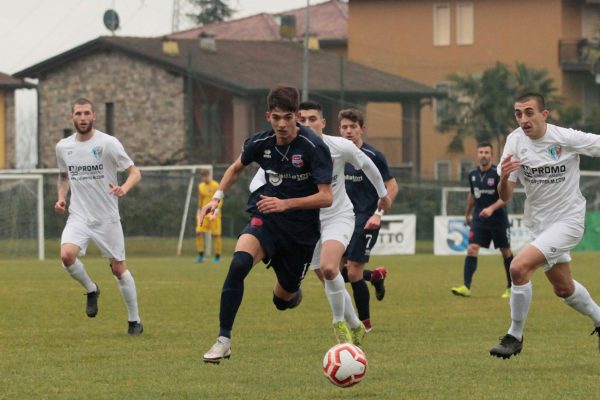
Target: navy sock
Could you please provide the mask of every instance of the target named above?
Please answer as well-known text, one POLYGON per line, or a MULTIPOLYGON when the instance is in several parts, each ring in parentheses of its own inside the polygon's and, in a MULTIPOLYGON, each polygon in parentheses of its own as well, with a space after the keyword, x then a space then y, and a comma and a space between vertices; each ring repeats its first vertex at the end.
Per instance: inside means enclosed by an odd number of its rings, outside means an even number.
POLYGON ((231 332, 236 314, 242 301, 244 286, 244 280, 250 271, 253 265, 253 258, 249 253, 238 251, 234 253, 227 276, 224 282, 221 295, 220 312, 219 318, 220 322, 220 327, 219 336, 231 337, 231 332))
POLYGON ((367 269, 363 269, 363 279, 370 282, 371 280, 371 275, 372 271, 367 269))
POLYGON ((349 282, 348 272, 348 268, 345 266, 343 266, 340 272, 341 272, 343 278, 345 283, 349 282))
POLYGON ((370 294, 366 282, 362 279, 359 281, 351 283, 352 288, 355 302, 358 312, 358 316, 361 321, 365 320, 370 319, 370 309, 369 311, 370 294))
POLYGON ((468 255, 465 259, 464 268, 464 283, 467 288, 470 288, 472 281, 473 276, 477 268, 477 257, 469 256, 468 255))
POLYGON ((507 283, 507 287, 510 288, 511 286, 510 267, 510 265, 513 259, 513 256, 508 257, 510 258, 504 258, 504 267, 506 275, 507 283))

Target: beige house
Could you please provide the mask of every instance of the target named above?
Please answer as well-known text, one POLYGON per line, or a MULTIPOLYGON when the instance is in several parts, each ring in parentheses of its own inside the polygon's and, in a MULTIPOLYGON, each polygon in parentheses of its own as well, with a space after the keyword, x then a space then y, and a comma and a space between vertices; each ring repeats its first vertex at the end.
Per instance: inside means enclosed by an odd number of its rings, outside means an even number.
MULTIPOLYGON (((468 1, 412 0, 351 0, 349 4, 348 41, 348 56, 351 60, 428 84, 432 87, 444 87, 450 73, 477 73, 493 66, 497 61, 513 66, 517 61, 533 68, 548 70, 560 92, 569 103, 582 106, 586 110, 600 103, 600 76, 592 73, 589 65, 582 59, 581 50, 586 39, 591 38, 600 21, 600 2, 596 0, 475 0, 468 1)), ((467 140, 464 154, 451 154, 446 150, 451 137, 436 132, 435 102, 421 107, 420 148, 415 156, 422 178, 458 179, 463 171, 474 161, 475 143, 467 140)), ((369 132, 374 136, 385 137, 402 147, 404 134, 402 129, 400 105, 368 105, 369 132)))

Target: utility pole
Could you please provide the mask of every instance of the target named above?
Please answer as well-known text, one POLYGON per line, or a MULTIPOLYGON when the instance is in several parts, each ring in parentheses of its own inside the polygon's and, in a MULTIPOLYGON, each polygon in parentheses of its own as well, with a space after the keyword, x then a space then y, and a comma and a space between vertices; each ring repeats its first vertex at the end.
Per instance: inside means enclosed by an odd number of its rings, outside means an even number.
POLYGON ((309 70, 309 43, 310 21, 309 14, 310 0, 307 0, 306 10, 305 15, 305 21, 304 44, 303 67, 303 78, 302 97, 302 101, 308 101, 309 89, 308 90, 309 70))

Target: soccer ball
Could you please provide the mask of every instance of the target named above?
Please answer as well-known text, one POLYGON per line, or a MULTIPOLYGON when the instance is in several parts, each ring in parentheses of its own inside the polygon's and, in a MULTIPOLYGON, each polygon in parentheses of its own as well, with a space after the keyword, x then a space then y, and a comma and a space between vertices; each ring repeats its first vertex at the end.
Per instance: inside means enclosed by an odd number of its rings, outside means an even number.
POLYGON ((325 377, 332 383, 340 387, 350 387, 360 382, 366 375, 368 365, 366 357, 363 351, 358 347, 349 343, 342 343, 333 347, 326 352, 323 362, 323 368, 325 377))

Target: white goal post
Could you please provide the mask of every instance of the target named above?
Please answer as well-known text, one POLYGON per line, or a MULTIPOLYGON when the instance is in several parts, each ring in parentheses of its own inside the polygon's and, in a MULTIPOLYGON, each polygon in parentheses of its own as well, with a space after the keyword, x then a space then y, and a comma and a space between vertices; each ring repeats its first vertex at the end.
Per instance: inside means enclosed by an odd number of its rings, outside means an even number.
MULTIPOLYGON (((38 252, 38 260, 45 260, 44 223, 44 210, 43 206, 44 202, 43 189, 43 174, 10 174, 0 173, 0 192, 7 192, 14 189, 25 181, 35 181, 35 189, 26 188, 31 194, 35 196, 36 210, 37 238, 36 236, 38 252)), ((10 204, 6 203, 2 206, 5 211, 10 204)), ((16 202, 20 199, 6 199, 10 202, 16 202)), ((18 215, 13 215, 12 218, 18 218, 18 215)), ((14 224, 16 226, 16 220, 14 224)))
MULTIPOLYGON (((154 166, 139 166, 142 173, 142 181, 139 189, 151 194, 147 197, 142 199, 142 203, 152 202, 150 197, 159 196, 173 197, 174 190, 182 194, 173 199, 175 206, 182 211, 169 217, 169 225, 177 225, 175 221, 180 219, 177 230, 171 229, 163 235, 167 237, 177 238, 177 246, 174 252, 177 256, 181 255, 185 236, 187 222, 191 209, 195 210, 191 203, 196 194, 194 190, 195 184, 199 178, 197 173, 201 170, 208 170, 213 175, 213 166, 209 164, 196 164, 198 165, 154 166), (182 196, 185 188, 185 197, 182 196)), ((44 199, 44 180, 54 188, 56 187, 56 178, 59 172, 57 168, 47 169, 9 170, 0 170, 0 182, 22 182, 26 180, 37 180, 36 190, 37 201, 36 205, 37 221, 38 259, 43 260, 45 256, 44 245, 44 202, 54 202, 56 197, 56 192, 46 193, 46 199, 44 199)), ((6 183, 0 186, 0 195, 4 187, 9 190, 10 185, 6 183)), ((4 234, 10 238, 11 233, 7 232, 4 234)), ((148 218, 158 217, 155 215, 148 215, 148 218)), ((127 206, 132 207, 131 203, 127 206)))

